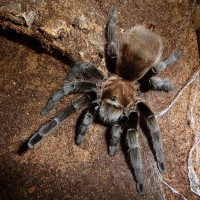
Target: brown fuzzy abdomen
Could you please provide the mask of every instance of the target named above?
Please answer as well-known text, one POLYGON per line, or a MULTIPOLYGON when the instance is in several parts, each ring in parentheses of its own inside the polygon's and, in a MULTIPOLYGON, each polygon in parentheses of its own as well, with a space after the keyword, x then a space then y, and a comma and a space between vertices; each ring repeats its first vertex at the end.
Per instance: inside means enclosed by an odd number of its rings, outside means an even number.
POLYGON ((161 56, 162 52, 162 43, 160 37, 154 33, 147 29, 142 26, 137 26, 124 33, 118 45, 117 59, 116 70, 116 74, 121 77, 127 80, 136 80, 143 76, 148 70, 158 62, 161 56))

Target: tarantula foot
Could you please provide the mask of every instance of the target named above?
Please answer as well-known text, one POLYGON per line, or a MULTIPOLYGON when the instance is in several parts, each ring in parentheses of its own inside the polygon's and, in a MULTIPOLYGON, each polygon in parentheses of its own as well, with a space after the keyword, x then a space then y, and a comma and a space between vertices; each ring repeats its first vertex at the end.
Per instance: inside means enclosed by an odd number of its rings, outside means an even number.
POLYGON ((177 52, 176 51, 174 55, 177 60, 183 53, 184 52, 183 49, 179 49, 177 52))
POLYGON ((142 183, 137 183, 136 185, 138 193, 141 195, 144 195, 144 184, 142 183))
POLYGON ((157 162, 157 165, 160 172, 163 173, 165 172, 165 167, 163 162, 157 162))
POLYGON ((108 152, 109 156, 114 156, 116 152, 117 151, 116 146, 109 146, 108 152))
POLYGON ((76 145, 80 145, 82 142, 84 138, 84 136, 82 135, 77 135, 75 141, 76 145))
POLYGON ((29 149, 32 149, 34 146, 36 144, 42 140, 44 138, 38 133, 36 133, 36 134, 32 136, 30 140, 28 141, 27 145, 29 149))
POLYGON ((59 91, 57 91, 49 100, 46 106, 41 112, 40 114, 42 115, 46 115, 51 109, 52 111, 52 109, 59 101, 64 95, 63 96, 64 92, 61 90, 59 91))
POLYGON ((174 85, 171 81, 163 79, 159 77, 152 77, 149 81, 151 85, 152 85, 155 90, 159 90, 161 91, 168 92, 174 90, 174 85))
POLYGON ((53 108, 54 105, 51 101, 47 103, 49 104, 41 111, 40 115, 44 116, 45 115, 53 108))

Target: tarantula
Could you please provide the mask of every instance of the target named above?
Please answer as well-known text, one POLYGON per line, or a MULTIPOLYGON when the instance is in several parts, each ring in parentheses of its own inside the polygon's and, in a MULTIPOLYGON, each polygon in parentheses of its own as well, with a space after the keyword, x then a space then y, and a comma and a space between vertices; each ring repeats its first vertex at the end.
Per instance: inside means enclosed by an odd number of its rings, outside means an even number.
POLYGON ((110 156, 114 156, 122 133, 126 134, 126 143, 128 150, 129 162, 135 178, 137 189, 140 194, 144 194, 144 179, 142 169, 141 158, 139 148, 138 135, 137 131, 139 122, 141 118, 145 121, 150 133, 153 151, 160 172, 165 172, 164 161, 162 150, 162 143, 160 133, 160 129, 156 118, 151 110, 141 98, 139 98, 140 94, 146 92, 151 89, 169 92, 173 89, 173 84, 168 80, 163 79, 155 75, 159 72, 164 71, 168 66, 176 61, 182 55, 182 50, 179 50, 164 61, 160 61, 163 47, 161 37, 156 34, 144 26, 138 25, 124 32, 118 42, 115 37, 116 27, 116 9, 113 5, 109 12, 109 20, 107 26, 107 45, 106 49, 108 58, 115 63, 115 73, 106 76, 90 63, 79 63, 74 66, 68 76, 63 88, 54 94, 50 99, 45 108, 41 113, 43 115, 50 111, 59 101, 64 96, 76 92, 82 92, 86 94, 77 99, 73 104, 65 109, 56 117, 41 127, 30 139, 27 144, 29 148, 33 148, 45 136, 50 133, 53 129, 74 112, 83 107, 87 106, 85 112, 78 125, 77 133, 75 139, 76 144, 80 145, 86 134, 88 127, 93 121, 97 119, 110 128, 110 138, 108 152, 110 156), (89 80, 81 80, 77 79, 81 75, 89 80))

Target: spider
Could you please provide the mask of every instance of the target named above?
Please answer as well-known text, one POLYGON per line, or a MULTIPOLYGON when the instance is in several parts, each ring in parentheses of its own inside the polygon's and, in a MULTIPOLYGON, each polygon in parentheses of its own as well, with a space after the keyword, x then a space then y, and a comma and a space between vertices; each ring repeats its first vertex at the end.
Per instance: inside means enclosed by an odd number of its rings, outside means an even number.
POLYGON ((91 123, 96 120, 109 127, 110 139, 108 146, 108 154, 113 157, 116 152, 118 144, 122 135, 125 134, 126 145, 128 149, 127 153, 128 155, 130 166, 134 176, 139 194, 144 194, 144 178, 142 170, 142 163, 139 148, 138 135, 137 131, 140 120, 143 119, 148 127, 151 139, 154 155, 158 168, 162 174, 165 170, 164 161, 162 150, 162 144, 159 125, 154 114, 144 101, 140 98, 140 94, 152 90, 158 90, 167 92, 173 90, 174 86, 171 82, 155 75, 159 72, 164 71, 168 66, 176 61, 182 55, 182 50, 177 51, 164 61, 160 61, 163 47, 161 37, 146 27, 141 25, 137 25, 123 33, 119 40, 116 40, 116 18, 117 10, 113 5, 109 12, 109 18, 107 26, 107 40, 106 53, 111 62, 115 64, 115 73, 111 73, 106 76, 91 63, 77 63, 71 70, 65 81, 63 88, 56 92, 49 100, 41 115, 45 115, 59 102, 62 97, 71 93, 79 92, 86 93, 74 101, 72 105, 63 110, 59 115, 48 122, 39 129, 29 140, 27 144, 31 149, 56 127, 73 113, 82 107, 86 107, 85 111, 78 125, 75 141, 77 145, 81 144, 91 123), (85 79, 80 81, 80 76, 85 79))

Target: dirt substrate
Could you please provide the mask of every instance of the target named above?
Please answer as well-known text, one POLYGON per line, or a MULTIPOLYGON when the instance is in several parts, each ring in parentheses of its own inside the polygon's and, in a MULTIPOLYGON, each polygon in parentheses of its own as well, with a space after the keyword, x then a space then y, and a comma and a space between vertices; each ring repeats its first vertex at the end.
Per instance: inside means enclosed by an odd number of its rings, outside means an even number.
MULTIPOLYGON (((153 25, 155 30, 162 37, 164 46, 163 59, 182 47, 185 53, 177 62, 160 75, 175 82, 176 87, 174 91, 169 93, 151 91, 141 96, 145 99, 156 114, 165 109, 198 68, 199 64, 196 37, 190 16, 192 9, 190 4, 187 0, 177 1, 120 1, 88 0, 66 1, 62 0, 56 1, 22 1, 2 0, 0 6, 0 93, 0 199, 72 199, 76 200, 99 199, 127 200, 132 199, 160 200, 165 199, 180 199, 197 200, 197 196, 191 192, 188 177, 188 155, 194 141, 194 136, 200 129, 200 90, 198 77, 183 92, 171 109, 158 119, 161 130, 166 166, 166 173, 160 175, 146 138, 139 129, 139 136, 145 181, 145 194, 142 198, 136 191, 135 183, 125 159, 123 148, 119 148, 116 156, 111 158, 107 153, 106 128, 98 124, 91 124, 87 136, 81 146, 75 146, 74 139, 76 122, 81 112, 74 114, 58 127, 35 148, 19 155, 23 143, 46 122, 67 105, 71 104, 78 95, 71 95, 63 99, 55 109, 46 116, 40 116, 40 112, 44 107, 50 96, 62 86, 65 77, 74 61, 91 61, 99 68, 105 67, 104 51, 105 37, 105 28, 108 10, 112 4, 118 8, 118 21, 117 26, 119 34, 125 30, 137 24, 153 25), (162 176, 164 181, 180 193, 176 194, 162 182, 162 176)), ((200 175, 198 157, 193 157, 196 173, 200 175)))

